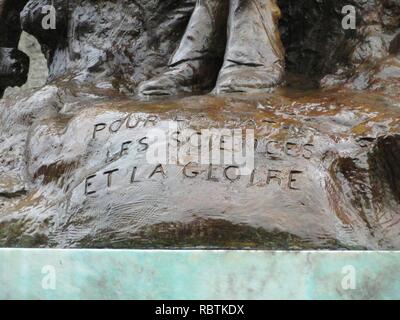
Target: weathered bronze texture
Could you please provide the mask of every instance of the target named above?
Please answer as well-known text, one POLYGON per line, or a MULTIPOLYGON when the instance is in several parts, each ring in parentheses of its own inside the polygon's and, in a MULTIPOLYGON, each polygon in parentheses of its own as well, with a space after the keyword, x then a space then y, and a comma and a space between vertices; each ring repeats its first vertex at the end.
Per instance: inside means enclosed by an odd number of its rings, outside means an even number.
POLYGON ((354 249, 400 249, 400 109, 399 2, 394 0, 304 1, 293 0, 265 1, 166 0, 64 1, 27 1, 0 2, 0 91, 25 82, 29 64, 27 57, 17 49, 22 28, 36 37, 47 60, 50 75, 45 86, 10 94, 7 89, 0 103, 0 246, 16 247, 159 248, 354 249), (191 151, 212 149, 214 142, 207 138, 196 146, 192 138, 202 139, 212 129, 225 133, 217 137, 219 153, 229 152, 241 145, 229 145, 227 133, 240 130, 239 138, 249 149, 247 166, 218 161, 200 162, 191 151), (185 152, 173 152, 166 161, 150 161, 153 147, 170 146, 172 140, 185 152), (57 29, 42 29, 42 6, 52 4, 56 8, 57 29), (342 7, 347 4, 354 5, 358 17, 356 30, 344 30, 342 7), (150 139, 155 132, 166 136, 168 143, 150 139), (182 135, 191 132, 189 140, 182 135))

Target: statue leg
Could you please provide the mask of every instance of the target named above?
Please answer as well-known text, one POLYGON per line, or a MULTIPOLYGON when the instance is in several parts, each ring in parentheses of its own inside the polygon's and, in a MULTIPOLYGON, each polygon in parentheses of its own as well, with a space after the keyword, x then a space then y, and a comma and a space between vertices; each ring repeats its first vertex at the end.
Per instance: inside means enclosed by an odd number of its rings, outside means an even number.
POLYGON ((161 95, 173 95, 211 89, 214 85, 218 74, 218 70, 222 63, 226 41, 226 27, 229 5, 229 0, 197 0, 196 6, 184 35, 178 47, 170 61, 168 69, 161 75, 144 82, 139 86, 138 91, 140 96, 161 95))
POLYGON ((21 33, 20 13, 28 1, 29 0, 0 0, 0 99, 8 86, 21 86, 27 81, 27 77, 29 66, 29 57, 17 49, 21 33))
POLYGON ((214 93, 237 92, 266 91, 270 88, 279 84, 284 73, 284 51, 278 28, 278 23, 280 16, 280 12, 279 8, 274 0, 231 0, 229 20, 228 21, 228 41, 223 66, 220 72, 214 93))

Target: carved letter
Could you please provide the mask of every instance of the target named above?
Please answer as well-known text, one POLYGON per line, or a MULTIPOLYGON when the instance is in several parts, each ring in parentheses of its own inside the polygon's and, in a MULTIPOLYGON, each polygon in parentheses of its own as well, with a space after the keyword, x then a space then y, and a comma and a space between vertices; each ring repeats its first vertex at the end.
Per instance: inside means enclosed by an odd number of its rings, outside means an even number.
POLYGON ((239 167, 237 166, 230 166, 226 168, 225 167, 224 174, 225 178, 232 182, 234 182, 240 179, 240 174, 237 174, 237 171, 239 171, 239 167), (236 173, 236 176, 234 178, 230 177, 228 173, 231 169, 235 169, 236 173))
POLYGON ((270 184, 271 181, 275 179, 276 180, 278 181, 279 185, 281 185, 282 181, 278 174, 282 173, 281 172, 280 170, 268 170, 267 183, 268 184, 270 184))
POLYGON ((210 163, 208 172, 208 176, 207 180, 210 181, 218 182, 219 180, 215 177, 213 177, 213 165, 211 164, 210 163))
POLYGON ((254 184, 256 169, 253 169, 250 176, 250 186, 253 186, 254 184))
POLYGON ((85 195, 90 195, 96 193, 96 191, 90 191, 88 190, 91 185, 92 187, 92 183, 88 181, 96 177, 96 175, 92 175, 88 177, 85 180, 85 195))
POLYGON ((109 130, 112 133, 117 133, 121 128, 123 124, 125 119, 121 119, 117 120, 112 123, 111 124, 109 130))
POLYGON ((139 144, 143 146, 143 148, 137 150, 140 152, 146 151, 149 147, 149 144, 145 142, 143 142, 149 138, 145 137, 139 140, 139 144))
POLYGON ((258 150, 259 142, 258 138, 255 138, 254 141, 254 150, 258 151, 256 150, 258 150))
POLYGON ((225 151, 223 150, 227 150, 225 145, 226 143, 230 142, 230 143, 229 144, 231 145, 229 149, 228 150, 232 150, 232 137, 227 135, 221 135, 220 140, 220 150, 225 151), (227 140, 225 139, 229 139, 231 140, 227 142, 227 140))
POLYGON ((188 164, 184 166, 183 171, 184 176, 188 178, 194 178, 198 176, 199 172, 200 171, 194 170, 192 170, 190 171, 191 175, 189 175, 187 171, 189 166, 193 164, 191 161, 189 164, 188 162, 188 164))
POLYGON ((150 175, 149 178, 152 178, 155 174, 160 173, 161 173, 164 178, 166 177, 166 176, 163 166, 160 164, 159 164, 150 175))
POLYGON ((278 142, 276 141, 268 141, 266 145, 267 154, 270 155, 274 155, 275 153, 270 151, 269 148, 270 145, 273 144, 278 144, 278 142))
POLYGON ((303 157, 306 159, 311 159, 311 158, 313 154, 313 150, 312 152, 311 147, 315 147, 314 146, 313 144, 305 144, 303 147, 303 157))
POLYGON ((132 141, 127 141, 123 143, 121 147, 120 156, 120 157, 125 154, 127 154, 125 153, 129 150, 128 146, 133 143, 132 142, 132 141))
POLYGON ((97 138, 96 137, 96 132, 98 132, 102 131, 106 128, 106 124, 104 123, 98 123, 100 124, 96 124, 94 127, 93 135, 93 139, 97 138))
POLYGON ((135 179, 137 171, 137 167, 134 167, 131 175, 131 183, 132 183, 136 182, 135 179))
MULTIPOLYGON (((180 146, 184 141, 181 141, 179 138, 181 134, 181 132, 180 131, 176 131, 171 133, 171 138, 174 143, 176 142, 176 146, 180 146)), ((175 147, 175 144, 174 145, 175 147)))
POLYGON ((296 155, 291 153, 290 151, 292 151, 297 145, 296 143, 290 142, 286 142, 285 147, 285 154, 289 156, 295 157, 296 155))
POLYGON ((146 127, 148 123, 152 123, 154 127, 155 126, 156 126, 158 119, 158 117, 154 115, 151 115, 150 117, 149 115, 145 122, 144 127, 146 127))
POLYGON ((126 128, 131 129, 136 128, 139 124, 141 120, 140 119, 135 117, 136 121, 134 125, 132 125, 130 121, 131 121, 132 114, 130 114, 127 120, 126 124, 126 128))
POLYGON ((112 177, 113 173, 117 172, 118 171, 120 170, 118 169, 113 169, 115 170, 111 170, 103 173, 105 174, 103 175, 107 175, 107 186, 110 188, 112 184, 112 177))
POLYGON ((294 175, 298 174, 302 174, 304 172, 300 171, 292 170, 291 172, 290 170, 288 184, 289 189, 294 190, 298 190, 300 189, 293 186, 293 183, 297 181, 294 177, 294 175))

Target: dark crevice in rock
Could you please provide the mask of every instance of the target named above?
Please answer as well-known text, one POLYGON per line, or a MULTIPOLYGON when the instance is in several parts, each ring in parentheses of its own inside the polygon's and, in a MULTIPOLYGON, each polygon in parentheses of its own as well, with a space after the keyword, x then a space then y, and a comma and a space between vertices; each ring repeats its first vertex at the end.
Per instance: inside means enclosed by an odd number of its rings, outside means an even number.
POLYGON ((329 185, 332 187, 328 193, 331 204, 334 208, 338 217, 345 223, 350 223, 352 219, 350 215, 355 214, 362 219, 368 229, 373 233, 373 227, 368 216, 372 212, 371 191, 369 187, 368 172, 356 163, 356 159, 339 157, 332 163, 330 170, 330 177, 333 182, 329 185))
POLYGON ((382 239, 380 245, 386 242, 392 227, 397 225, 400 212, 400 135, 381 136, 373 141, 368 152, 357 158, 336 158, 330 167, 327 192, 331 207, 343 224, 348 225, 352 228, 363 228, 363 224, 369 231, 371 236, 382 239))
POLYGON ((30 63, 29 58, 26 54, 16 49, 12 48, 0 48, 0 87, 3 91, 6 87, 13 86, 21 86, 26 83, 28 76, 29 67, 30 63))
POLYGON ((0 199, 1 197, 5 198, 10 199, 22 197, 27 195, 27 191, 25 190, 19 190, 21 191, 11 192, 0 192, 0 199))
POLYGON ((324 1, 310 0, 306 1, 290 0, 278 0, 282 13, 282 17, 280 26, 281 30, 282 38, 286 51, 287 68, 289 72, 311 75, 323 75, 334 71, 338 63, 346 64, 348 59, 349 51, 348 40, 355 37, 355 30, 345 31, 342 27, 341 23, 343 16, 340 9, 349 1, 324 1))
POLYGON ((400 54, 400 33, 398 34, 397 34, 391 42, 389 50, 390 54, 394 54, 395 55, 400 54))
POLYGON ((48 184, 52 182, 56 182, 64 180, 79 164, 74 162, 72 163, 67 163, 60 161, 53 164, 41 166, 39 169, 37 169, 33 176, 33 180, 34 179, 42 178, 43 184, 48 184))
POLYGON ((394 136, 389 136, 378 139, 377 143, 369 157, 370 175, 374 189, 375 201, 382 203, 386 203, 393 199, 400 204, 400 135, 392 135, 394 136))

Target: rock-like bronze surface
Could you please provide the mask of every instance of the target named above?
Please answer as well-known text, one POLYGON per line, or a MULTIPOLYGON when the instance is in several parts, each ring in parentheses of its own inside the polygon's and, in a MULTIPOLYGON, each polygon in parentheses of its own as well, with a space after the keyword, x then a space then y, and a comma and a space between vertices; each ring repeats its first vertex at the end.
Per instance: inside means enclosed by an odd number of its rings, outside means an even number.
MULTIPOLYGON (((200 95, 141 100, 136 95, 140 84, 170 71, 169 59, 184 53, 190 32, 214 42, 190 27, 202 1, 180 0, 53 1, 57 14, 57 29, 44 31, 41 25, 42 7, 51 1, 17 1, 20 7, 10 7, 10 1, 4 0, 0 2, 0 63, 0 89, 24 83, 28 70, 28 58, 17 49, 22 28, 38 38, 49 65, 49 77, 47 86, 6 96, 0 102, 0 246, 62 247, 163 248, 360 249, 400 249, 400 109, 399 2, 394 0, 310 1, 277 0, 282 14, 279 37, 277 33, 277 15, 266 9, 264 16, 276 37, 264 43, 272 49, 282 40, 286 54, 286 68, 278 75, 283 84, 270 93, 215 95, 202 92, 219 86, 218 73, 226 67, 221 54, 229 55, 229 48, 244 49, 235 42, 251 36, 245 26, 241 37, 224 39, 211 47, 216 55, 215 64, 199 66, 198 86, 166 93, 192 93, 202 91, 200 95), (341 8, 348 2, 355 6, 359 17, 357 30, 343 30, 341 8), (225 161, 225 154, 245 152, 245 165, 225 161), (194 156, 200 151, 224 156, 207 162, 194 156), (176 146, 166 159, 157 158, 153 151, 171 150, 171 145, 176 146), (231 132, 239 133, 239 143, 231 145, 229 138, 231 132), (153 140, 155 135, 166 139, 153 140)), ((233 1, 224 9, 225 19, 215 19, 217 30, 245 24, 245 16, 232 17, 240 5, 259 2, 233 1)), ((251 62, 237 65, 237 69, 261 67, 251 62)), ((267 55, 265 62, 268 66, 270 56, 281 63, 281 55, 267 55)), ((200 61, 195 57, 186 61, 193 67, 200 61)), ((184 68, 190 83, 193 69, 184 68)), ((167 83, 174 84, 174 71, 167 83)), ((265 82, 257 87, 272 87, 265 82)))
MULTIPOLYGON (((0 215, 1 245, 8 246, 112 247, 167 247, 272 248, 277 249, 338 248, 399 249, 400 209, 399 183, 400 171, 399 100, 379 93, 361 93, 349 90, 331 91, 312 91, 280 89, 273 94, 260 95, 200 96, 152 102, 132 101, 122 97, 96 99, 82 88, 48 86, 28 98, 2 101, 1 204, 0 215), (149 148, 163 143, 150 139, 154 129, 169 133, 184 151, 189 144, 183 133, 187 127, 198 133, 205 129, 243 129, 254 130, 254 170, 240 175, 232 165, 197 165, 190 152, 183 155, 178 163, 157 164, 148 161, 149 148)), ((227 142, 223 148, 230 149, 227 142)))

